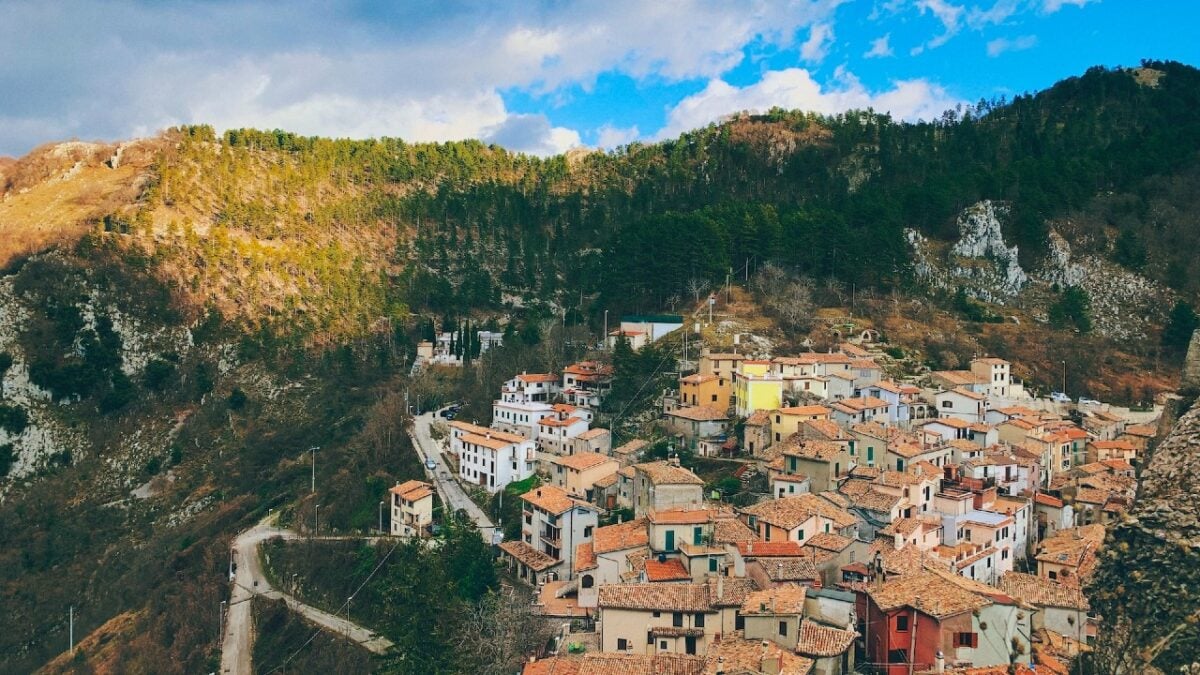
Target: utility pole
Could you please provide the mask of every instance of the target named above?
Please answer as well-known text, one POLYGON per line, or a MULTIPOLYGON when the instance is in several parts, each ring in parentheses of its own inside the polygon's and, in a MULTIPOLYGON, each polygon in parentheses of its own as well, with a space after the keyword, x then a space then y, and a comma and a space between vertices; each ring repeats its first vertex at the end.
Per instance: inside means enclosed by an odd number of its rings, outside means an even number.
POLYGON ((1063 368, 1062 385, 1062 392, 1065 396, 1067 392, 1066 385, 1067 369, 1066 360, 1063 360, 1062 363, 1063 368))
POLYGON ((234 549, 233 547, 230 548, 229 565, 229 578, 231 582, 234 578, 234 549))
POLYGON ((311 492, 315 494, 315 453, 320 447, 315 446, 310 448, 310 450, 312 453, 312 471, 311 488, 311 492))
POLYGON ((383 517, 383 508, 386 503, 380 500, 378 512, 379 518, 378 530, 381 536, 383 533, 383 529, 382 525, 383 517))
POLYGON ((319 504, 314 504, 314 537, 318 531, 318 514, 319 504))
POLYGON ((73 604, 69 609, 69 653, 74 654, 73 624, 73 604))
POLYGON ((608 316, 609 310, 605 308, 604 315, 604 334, 603 332, 602 340, 606 350, 608 349, 608 316))

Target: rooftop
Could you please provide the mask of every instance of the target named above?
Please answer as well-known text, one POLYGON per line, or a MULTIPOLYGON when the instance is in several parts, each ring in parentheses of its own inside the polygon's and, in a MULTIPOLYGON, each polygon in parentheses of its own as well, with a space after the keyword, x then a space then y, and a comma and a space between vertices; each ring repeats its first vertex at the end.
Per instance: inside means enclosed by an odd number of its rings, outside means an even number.
POLYGON ((815 665, 813 660, 798 655, 770 641, 744 638, 742 631, 735 631, 719 636, 708 649, 704 675, 714 675, 721 673, 733 674, 775 672, 779 675, 807 675, 815 665))
POLYGON ((801 623, 799 637, 796 648, 796 652, 807 656, 822 657, 838 656, 849 650, 858 634, 853 631, 844 630, 820 624, 806 617, 801 623))
POLYGON ((433 487, 431 484, 417 480, 409 480, 395 486, 389 490, 390 493, 399 496, 403 499, 411 502, 416 501, 433 494, 433 487))
POLYGON ((661 582, 684 581, 691 579, 691 575, 680 560, 675 557, 662 562, 654 559, 645 560, 645 571, 647 580, 651 582, 661 582))
POLYGON ((741 615, 766 615, 803 614, 806 591, 804 586, 792 583, 786 583, 772 588, 755 591, 749 594, 744 601, 740 611, 741 615))
POLYGON ((658 461, 633 465, 635 470, 646 475, 650 482, 656 485, 673 484, 682 484, 703 485, 704 481, 688 469, 677 466, 667 461, 658 461))
POLYGON ((648 543, 647 521, 644 517, 625 522, 597 528, 593 534, 593 545, 596 553, 600 554, 613 551, 644 546, 648 543))
POLYGON ((535 488, 520 496, 522 500, 542 510, 554 515, 563 513, 577 506, 592 509, 591 505, 572 498, 563 489, 550 485, 544 485, 535 488))
POLYGON ((547 554, 534 548, 522 541, 510 541, 499 544, 501 549, 520 562, 536 572, 543 571, 557 565, 558 561, 547 554))
POLYGON ((730 419, 726 412, 711 406, 692 406, 677 409, 673 411, 666 413, 668 416, 677 417, 693 421, 717 421, 730 419))
POLYGON ((614 459, 604 454, 588 452, 550 458, 552 463, 576 470, 581 471, 599 466, 606 463, 615 463, 614 459))
MULTIPOLYGON (((599 586, 597 605, 601 608, 614 608, 655 611, 709 612, 712 608, 708 586, 701 583, 679 584, 638 583, 634 584, 611 584, 599 586)), ((653 562, 648 560, 647 567, 653 562)))
POLYGON ((1079 586, 1062 584, 1039 576, 1012 571, 1004 574, 1000 579, 999 588, 1009 595, 1035 605, 1083 610, 1087 610, 1089 606, 1087 600, 1079 586))
POLYGON ((967 590, 935 573, 922 571, 886 581, 877 586, 872 585, 865 590, 881 611, 889 611, 903 607, 911 607, 939 619, 975 610, 991 604, 989 600, 967 590))
POLYGON ((810 494, 801 494, 760 503, 743 509, 744 513, 753 515, 760 520, 788 530, 798 527, 816 514, 833 522, 838 529, 851 526, 857 522, 856 518, 818 496, 810 494))

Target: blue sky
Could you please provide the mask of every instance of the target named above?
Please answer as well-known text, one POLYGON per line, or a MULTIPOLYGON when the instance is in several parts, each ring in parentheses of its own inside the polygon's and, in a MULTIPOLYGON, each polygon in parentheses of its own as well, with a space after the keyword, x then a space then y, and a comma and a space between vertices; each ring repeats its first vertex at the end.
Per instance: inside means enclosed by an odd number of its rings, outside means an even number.
POLYGON ((61 2, 6 0, 0 11, 0 154, 19 155, 44 142, 67 139, 117 139, 149 134, 178 123, 209 123, 221 129, 248 126, 340 137, 396 136, 415 141, 479 138, 543 156, 578 146, 605 147, 669 137, 737 111, 781 106, 829 113, 869 106, 905 119, 930 118, 957 103, 1033 91, 1094 65, 1135 65, 1144 57, 1200 64, 1200 45, 1189 28, 1200 24, 1200 3, 1184 0, 1139 3, 1132 0, 660 0, 549 0, 521 3, 498 0, 383 2, 233 0, 61 2))

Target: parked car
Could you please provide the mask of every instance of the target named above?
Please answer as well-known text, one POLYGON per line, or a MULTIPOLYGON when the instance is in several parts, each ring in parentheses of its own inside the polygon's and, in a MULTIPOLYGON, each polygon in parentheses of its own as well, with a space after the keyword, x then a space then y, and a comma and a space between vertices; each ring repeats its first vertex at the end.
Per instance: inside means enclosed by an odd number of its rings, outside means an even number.
POLYGON ((426 468, 432 471, 437 469, 437 461, 432 457, 426 458, 425 464, 426 468))
POLYGON ((1051 400, 1056 403, 1064 403, 1068 404, 1072 402, 1072 400, 1069 396, 1064 393, 1060 392, 1053 392, 1049 395, 1051 400))
POLYGON ((1084 397, 1080 397, 1078 401, 1079 405, 1096 406, 1103 405, 1100 401, 1093 399, 1084 397))

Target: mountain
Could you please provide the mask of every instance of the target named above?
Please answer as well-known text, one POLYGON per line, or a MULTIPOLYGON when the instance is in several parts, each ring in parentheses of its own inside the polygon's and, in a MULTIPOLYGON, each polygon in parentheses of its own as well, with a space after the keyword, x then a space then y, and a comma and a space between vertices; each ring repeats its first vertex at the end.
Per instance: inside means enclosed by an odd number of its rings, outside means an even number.
MULTIPOLYGON (((47 662, 64 648, 68 607, 76 606, 79 635, 102 629, 122 662, 157 672, 210 670, 228 537, 270 508, 291 510, 309 475, 305 449, 319 445, 328 456, 321 513, 343 528, 368 527, 379 497, 394 479, 419 475, 400 429, 406 360, 430 323, 464 318, 508 324, 511 336, 534 345, 550 323, 599 330, 603 314, 670 309, 694 301, 705 289, 773 262, 807 276, 833 315, 866 316, 928 365, 949 367, 982 350, 1029 363, 1028 381, 1046 387, 1058 384, 1062 361, 1070 359, 1072 390, 1134 400, 1170 386, 1176 350, 1158 347, 1169 307, 1192 305, 1200 288, 1198 211, 1200 72, 1181 63, 1147 62, 1134 69, 1094 69, 1041 92, 949 111, 939 120, 911 125, 868 110, 830 116, 782 110, 738 115, 667 142, 539 159, 473 141, 437 144, 307 138, 284 132, 183 127, 135 142, 54 144, 0 166, 0 590, 13 629, 0 636, 0 670, 30 670, 47 662)), ((794 341, 833 339, 830 327, 820 324, 794 341)))

